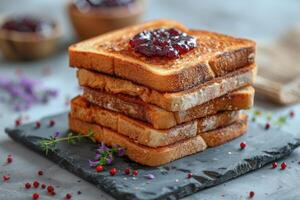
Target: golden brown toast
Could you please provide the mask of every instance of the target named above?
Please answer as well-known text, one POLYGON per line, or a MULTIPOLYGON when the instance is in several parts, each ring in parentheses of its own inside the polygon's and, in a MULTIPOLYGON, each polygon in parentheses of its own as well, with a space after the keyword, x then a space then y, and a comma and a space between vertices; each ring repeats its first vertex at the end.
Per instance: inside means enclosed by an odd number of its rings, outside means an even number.
MULTIPOLYGON (((189 155, 205 150, 207 146, 204 140, 200 135, 187 139, 178 142, 164 147, 153 148, 138 144, 131 140, 127 137, 116 132, 96 124, 85 122, 69 116, 69 126, 72 131, 85 135, 91 131, 93 131, 95 140, 98 142, 102 142, 109 146, 115 145, 119 145, 126 149, 126 155, 132 160, 143 165, 152 166, 159 166, 189 155)), ((226 127, 211 131, 207 134, 214 135, 214 134, 218 135, 222 133, 222 134, 226 135, 235 134, 235 132, 241 132, 241 127, 245 126, 246 122, 241 120, 226 127), (241 122, 243 126, 239 125, 241 122)))
POLYGON ((247 115, 243 115, 243 113, 240 117, 240 120, 237 121, 233 124, 235 124, 234 129, 231 129, 231 131, 213 131, 201 133, 200 134, 205 141, 208 147, 213 147, 221 145, 230 141, 246 133, 248 127, 247 122, 247 115))
POLYGON ((84 97, 78 96, 71 101, 71 109, 70 116, 77 119, 90 123, 95 123, 124 135, 128 137, 137 143, 147 146, 154 147, 165 146, 187 138, 193 137, 198 134, 219 128, 231 124, 239 119, 239 111, 233 111, 221 112, 215 115, 213 115, 194 120, 174 127, 170 129, 162 130, 158 130, 149 124, 139 121, 118 113, 104 109, 96 105, 89 103, 84 97))
POLYGON ((83 69, 78 70, 77 77, 81 86, 97 89, 114 94, 124 94, 134 96, 141 99, 146 103, 153 104, 166 110, 172 112, 183 111, 202 104, 245 86, 251 85, 254 83, 256 75, 256 65, 250 65, 250 66, 239 69, 226 75, 204 83, 184 91, 172 93, 162 93, 152 89, 139 85, 127 80, 117 78, 96 72, 83 69))
POLYGON ((221 111, 233 111, 247 109, 251 108, 253 104, 254 96, 254 90, 252 86, 248 86, 230 93, 221 97, 212 100, 206 103, 196 106, 185 111, 170 112, 152 104, 148 104, 137 98, 128 95, 118 94, 113 94, 90 88, 84 88, 83 96, 89 101, 103 108, 120 113, 139 120, 143 121, 152 125, 156 129, 168 129, 175 126, 195 119, 204 117, 209 115, 213 115, 221 111))
POLYGON ((170 20, 155 20, 139 25, 132 26, 108 33, 73 45, 69 47, 70 66, 78 68, 83 68, 97 71, 130 80, 161 92, 175 92, 185 90, 194 86, 224 75, 243 67, 254 63, 255 51, 255 42, 245 39, 236 38, 229 36, 217 33, 200 30, 190 30, 178 22, 170 20), (130 47, 129 42, 136 34, 146 30, 152 30, 158 28, 175 28, 184 32, 196 38, 197 40, 197 47, 176 59, 171 59, 163 57, 155 57, 149 58, 141 54, 137 53, 130 47))

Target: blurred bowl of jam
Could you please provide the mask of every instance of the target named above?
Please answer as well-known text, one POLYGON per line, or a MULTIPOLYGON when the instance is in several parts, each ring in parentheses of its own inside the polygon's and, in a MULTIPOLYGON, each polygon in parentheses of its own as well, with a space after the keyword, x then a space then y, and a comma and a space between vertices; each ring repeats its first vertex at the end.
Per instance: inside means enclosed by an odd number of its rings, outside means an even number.
POLYGON ((11 16, 0 19, 0 48, 4 57, 15 60, 30 60, 37 59, 45 57, 49 55, 55 51, 61 34, 61 30, 58 24, 53 21, 36 16, 22 16, 11 16))
POLYGON ((80 38, 81 39, 85 39, 93 37, 109 31, 117 29, 138 23, 145 10, 145 4, 144 0, 71 0, 68 5, 68 10, 71 21, 75 30, 80 38))

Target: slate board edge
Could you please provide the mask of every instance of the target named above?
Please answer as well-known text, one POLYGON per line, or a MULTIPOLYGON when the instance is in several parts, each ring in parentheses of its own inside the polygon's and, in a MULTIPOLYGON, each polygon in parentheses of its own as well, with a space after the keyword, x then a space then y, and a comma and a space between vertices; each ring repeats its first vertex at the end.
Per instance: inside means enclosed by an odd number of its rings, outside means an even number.
MULTIPOLYGON (((222 181, 220 178, 208 185, 204 185, 204 184, 200 186, 193 183, 191 183, 179 188, 176 190, 165 194, 157 198, 147 199, 147 200, 168 199, 176 199, 185 197, 193 194, 207 188, 211 187, 211 186, 220 184, 232 179, 250 172, 263 167, 269 163, 279 159, 287 156, 292 153, 294 149, 300 146, 300 139, 295 139, 296 143, 288 145, 288 148, 281 149, 280 153, 273 157, 263 156, 258 157, 249 159, 249 160, 253 160, 258 159, 262 157, 268 159, 264 159, 260 166, 254 166, 240 173, 234 173, 238 171, 234 170, 228 171, 236 174, 230 177, 228 173, 224 173, 222 181)), ((62 168, 67 170, 71 172, 85 180, 94 184, 98 188, 102 189, 110 195, 118 199, 121 198, 125 200, 129 200, 133 199, 142 200, 131 193, 122 192, 118 191, 114 188, 113 193, 111 187, 109 188, 104 187, 93 181, 93 177, 86 176, 78 170, 78 168, 71 167, 70 163, 66 162, 62 165, 62 160, 55 151, 50 150, 47 156, 42 152, 40 148, 36 148, 36 147, 30 144, 26 137, 15 137, 14 132, 24 132, 19 129, 23 126, 19 126, 21 127, 13 129, 6 128, 5 131, 11 138, 17 142, 22 144, 32 150, 36 152, 44 157, 45 156, 50 160, 56 163, 62 168)), ((63 114, 56 115, 42 118, 42 121, 46 120, 51 118, 52 119, 63 114)), ((249 162, 247 161, 239 163, 235 168, 236 169, 244 164, 249 162)), ((34 125, 34 123, 29 123, 26 125, 34 125)), ((197 175, 193 178, 197 179, 197 175)), ((146 200, 144 197, 143 200, 146 200)))

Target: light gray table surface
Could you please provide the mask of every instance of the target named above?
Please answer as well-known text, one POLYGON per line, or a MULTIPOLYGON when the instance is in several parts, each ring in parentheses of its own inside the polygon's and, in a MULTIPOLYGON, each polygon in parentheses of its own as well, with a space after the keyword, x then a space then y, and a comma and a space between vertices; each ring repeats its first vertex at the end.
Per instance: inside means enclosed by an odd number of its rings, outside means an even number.
MULTIPOLYGON (((300 24, 300 1, 292 0, 287 1, 273 0, 250 0, 244 1, 224 0, 149 0, 147 11, 143 19, 167 18, 179 20, 190 27, 212 30, 254 39, 259 43, 270 42, 288 27, 300 24)), ((21 114, 23 116, 28 117, 28 121, 34 121, 45 116, 68 110, 64 100, 79 93, 74 71, 68 67, 67 45, 75 41, 65 10, 65 1, 61 0, 0 0, 0 15, 25 12, 44 14, 59 20, 63 27, 64 35, 62 39, 60 51, 46 59, 33 62, 9 62, 0 57, 0 76, 15 77, 17 69, 29 77, 41 80, 45 86, 58 88, 60 96, 46 105, 39 105, 21 114), (51 74, 47 76, 42 75, 45 68, 51 69, 51 74)), ((59 167, 54 163, 34 153, 7 137, 3 128, 13 125, 15 120, 20 114, 13 112, 7 104, 0 103, 0 177, 6 174, 12 174, 9 183, 3 183, 0 179, 0 200, 21 199, 29 199, 33 191, 26 191, 22 188, 24 183, 38 178, 42 182, 50 183, 59 187, 55 198, 43 194, 41 199, 62 199, 65 193, 69 192, 73 193, 74 199, 111 199, 111 197, 93 186, 59 167), (14 162, 8 166, 4 164, 7 154, 13 154, 14 162), (37 178, 36 174, 41 168, 46 174, 37 178), (79 196, 75 194, 79 190, 83 193, 79 196)), ((267 167, 216 187, 205 190, 188 197, 185 199, 247 199, 249 191, 253 190, 256 194, 255 199, 300 199, 300 165, 296 163, 300 160, 300 148, 284 161, 289 165, 286 171, 272 170, 267 167)), ((297 116, 282 128, 300 137, 300 115, 297 114, 300 110, 300 104, 289 107, 278 107, 262 100, 256 102, 256 107, 268 111, 273 111, 276 116, 294 109, 297 116)))

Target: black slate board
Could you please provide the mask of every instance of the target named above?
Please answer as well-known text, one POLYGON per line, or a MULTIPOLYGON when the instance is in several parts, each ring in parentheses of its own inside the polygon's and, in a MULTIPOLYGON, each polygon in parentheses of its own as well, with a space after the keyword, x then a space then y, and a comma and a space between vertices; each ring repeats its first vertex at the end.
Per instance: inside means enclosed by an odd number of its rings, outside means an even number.
POLYGON ((209 187, 211 187, 260 168, 273 161, 288 155, 297 147, 300 146, 300 140, 295 138, 290 134, 277 129, 271 129, 267 131, 252 122, 247 134, 244 136, 226 144, 215 148, 209 149, 204 152, 189 156, 160 167, 145 167, 133 162, 126 158, 119 158, 115 160, 112 166, 122 171, 127 167, 134 168, 139 170, 139 176, 135 178, 120 173, 115 176, 110 176, 107 170, 101 173, 97 173, 88 166, 88 160, 94 157, 97 145, 88 140, 85 140, 73 145, 66 143, 60 143, 46 155, 42 151, 39 145, 39 141, 44 138, 48 138, 58 131, 64 134, 68 134, 67 119, 67 113, 41 119, 42 124, 48 124, 50 119, 54 119, 57 123, 54 127, 43 126, 39 129, 35 129, 33 124, 28 124, 12 129, 5 129, 9 136, 33 150, 41 154, 55 162, 62 167, 70 171, 95 185, 118 199, 175 199, 189 195, 209 187), (241 141, 246 141, 248 145, 244 151, 239 150, 239 145, 241 141), (153 180, 148 180, 142 176, 150 173, 157 177, 153 180), (188 172, 193 172, 193 178, 186 178, 188 172))

